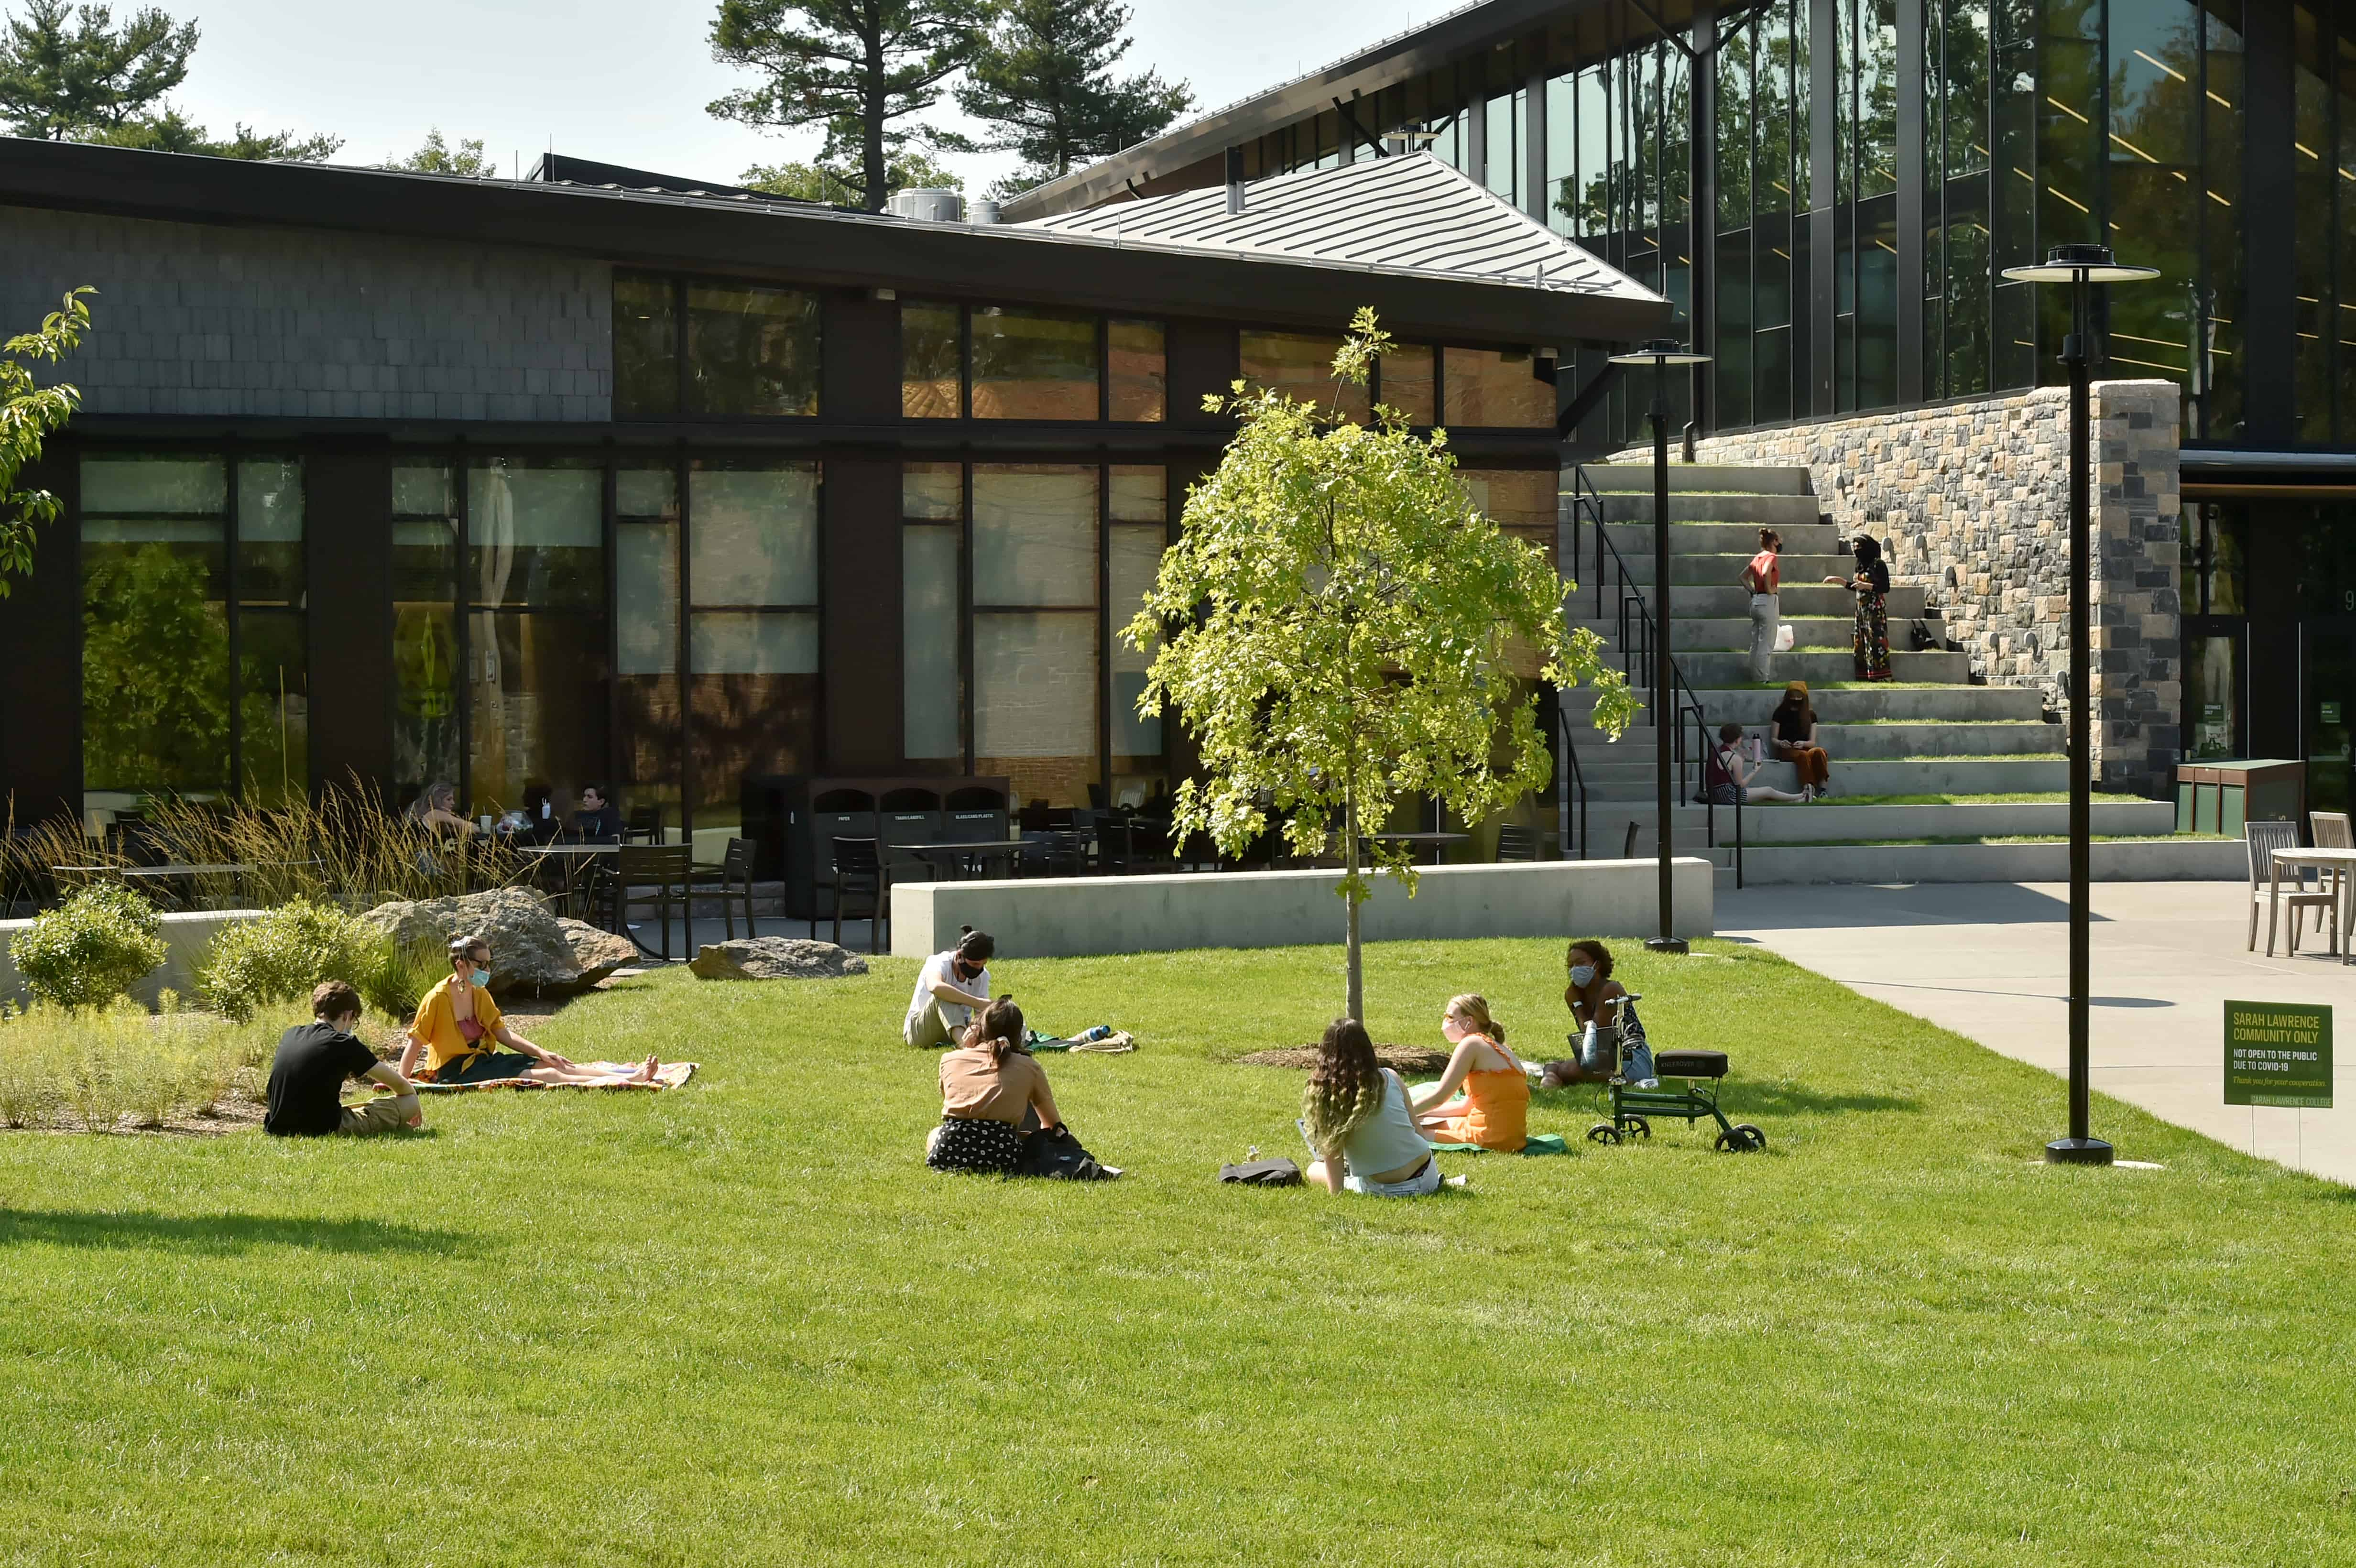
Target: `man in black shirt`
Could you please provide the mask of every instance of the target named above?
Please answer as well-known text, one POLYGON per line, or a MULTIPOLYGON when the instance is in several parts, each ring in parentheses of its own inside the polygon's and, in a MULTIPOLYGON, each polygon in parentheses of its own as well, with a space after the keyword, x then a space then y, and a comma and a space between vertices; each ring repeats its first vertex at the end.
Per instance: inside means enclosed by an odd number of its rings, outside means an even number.
POLYGON ((618 843, 622 841, 625 825, 619 809, 598 784, 586 784, 580 791, 580 808, 574 815, 574 829, 584 843, 618 843))
POLYGON ((392 1064, 381 1061, 350 1032, 361 1015, 362 1002, 353 987, 339 980, 322 983, 314 992, 315 1023, 288 1029, 279 1041, 267 1087, 268 1111, 263 1129, 273 1136, 313 1136, 339 1133, 367 1135, 422 1125, 420 1100, 412 1086, 392 1064), (350 1078, 369 1078, 395 1091, 393 1099, 378 1098, 353 1109, 341 1105, 342 1084, 350 1078))

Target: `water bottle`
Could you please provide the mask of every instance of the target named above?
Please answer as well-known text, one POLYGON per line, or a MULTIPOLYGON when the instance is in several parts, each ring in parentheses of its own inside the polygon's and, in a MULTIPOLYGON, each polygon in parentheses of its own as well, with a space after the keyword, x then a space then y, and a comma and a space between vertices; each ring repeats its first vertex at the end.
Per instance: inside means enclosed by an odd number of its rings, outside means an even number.
POLYGON ((1110 1026, 1101 1025, 1092 1027, 1075 1038, 1077 1042, 1090 1042, 1108 1038, 1114 1032, 1110 1026))

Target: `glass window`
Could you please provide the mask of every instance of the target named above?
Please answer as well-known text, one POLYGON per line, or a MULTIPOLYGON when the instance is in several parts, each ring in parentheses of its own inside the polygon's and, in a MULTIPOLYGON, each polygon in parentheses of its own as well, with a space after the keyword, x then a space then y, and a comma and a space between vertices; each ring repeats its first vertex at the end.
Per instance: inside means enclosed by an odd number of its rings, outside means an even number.
POLYGON ((272 458, 241 460, 238 468, 237 593, 242 605, 300 605, 304 597, 305 576, 303 560, 304 506, 301 465, 298 460, 272 458))
POLYGON ((1555 386, 1536 378, 1532 357, 1526 350, 1469 349, 1451 347, 1443 352, 1444 421, 1448 426, 1530 428, 1552 425, 1555 415, 1555 386))
POLYGON ((819 670, 818 532, 819 470, 816 463, 735 459, 697 460, 691 474, 688 518, 691 598, 690 767, 695 819, 700 829, 737 822, 746 779, 809 772, 816 763, 819 670))
POLYGON ((818 296, 797 291, 692 283, 687 288, 690 412, 725 416, 814 416, 819 411, 820 333, 818 296))
POLYGON ((1109 377, 1109 418, 1117 421, 1157 422, 1166 419, 1166 357, 1163 325, 1158 322, 1114 319, 1108 324, 1108 352, 1109 377))
POLYGON ((1133 805, 1165 794, 1168 779, 1162 716, 1141 717, 1138 706, 1156 649, 1131 649, 1122 635, 1155 581, 1167 539, 1167 473, 1161 466, 1113 466, 1110 475, 1110 528, 1107 568, 1108 593, 1106 632, 1110 698, 1111 804, 1133 805))
POLYGON ((1093 316, 991 306, 975 308, 971 313, 972 364, 971 413, 977 419, 1093 421, 1099 418, 1097 317, 1093 316))
POLYGON ((908 464, 903 466, 903 517, 911 520, 961 522, 964 516, 963 467, 956 463, 908 464))
POLYGON ((1555 470, 1459 469, 1457 478, 1474 504, 1503 530, 1540 549, 1551 562, 1556 559, 1558 473, 1555 470))
POLYGON ((307 663, 305 644, 303 489, 301 464, 295 459, 248 458, 237 467, 237 571, 240 708, 237 738, 242 797, 251 802, 279 806, 305 795, 308 786, 307 663))
POLYGON ((974 534, 974 602, 977 606, 1092 606, 1096 603, 1097 468, 1039 464, 975 464, 973 477, 974 534))
POLYGON ((973 682, 975 771, 1010 776, 1018 799, 1073 806, 1091 805, 1089 786, 1100 784, 1098 560, 1099 470, 1093 466, 978 464, 973 470, 973 682))
POLYGON ((397 459, 393 473, 393 580, 395 704, 393 775, 397 804, 406 805, 431 784, 459 782, 461 757, 458 719, 458 638, 455 606, 458 522, 454 476, 448 464, 397 459))
POLYGON ((569 800, 586 783, 605 784, 608 720, 602 462, 594 457, 487 456, 472 460, 467 475, 468 586, 472 603, 466 655, 469 690, 466 794, 471 814, 519 809, 539 789, 569 800))
POLYGON ((1436 350, 1428 345, 1399 345, 1378 361, 1377 388, 1380 401, 1400 412, 1410 425, 1427 426, 1436 423, 1435 371, 1436 350))
POLYGON ((955 528, 931 525, 905 527, 903 537, 904 752, 909 760, 963 760, 962 720, 964 706, 958 600, 959 536, 955 528))
POLYGON ((2240 633, 2216 635, 2193 634, 2186 638, 2186 704, 2190 724, 2186 754, 2191 759, 2222 759, 2240 756, 2241 701, 2240 633))
POLYGON ((626 420, 670 418, 679 412, 679 362, 676 285, 669 277, 616 272, 614 285, 614 392, 616 418, 626 420))
POLYGON ((1109 514, 1113 521, 1164 523, 1168 514, 1167 470, 1160 466, 1118 465, 1110 470, 1109 514))
POLYGON ((86 792, 117 798, 92 803, 129 809, 145 793, 210 793, 230 784, 230 676, 226 595, 227 464, 218 456, 108 454, 83 459, 81 532, 83 770, 86 792))
POLYGON ((677 469, 669 460, 625 460, 616 474, 616 634, 619 777, 612 782, 635 808, 653 807, 666 828, 678 826, 681 795, 682 731, 679 671, 680 528, 677 469))
POLYGON ((956 419, 963 413, 961 324, 960 310, 955 305, 904 303, 900 309, 903 415, 907 418, 956 419))
POLYGON ((1370 400, 1367 388, 1334 379, 1332 361, 1342 345, 1339 337, 1248 331, 1239 333, 1239 361, 1241 375, 1253 389, 1270 388, 1322 410, 1333 410, 1354 422, 1364 422, 1368 416, 1370 400))

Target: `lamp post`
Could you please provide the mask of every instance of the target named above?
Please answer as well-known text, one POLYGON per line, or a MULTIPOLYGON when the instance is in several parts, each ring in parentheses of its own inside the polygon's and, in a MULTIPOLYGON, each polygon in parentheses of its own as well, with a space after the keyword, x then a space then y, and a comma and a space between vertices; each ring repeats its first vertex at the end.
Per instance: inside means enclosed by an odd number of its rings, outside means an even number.
POLYGON ((2013 282, 2068 283, 2072 291, 2072 330, 2063 342, 2062 357, 2070 372, 2071 398, 2070 538, 2070 880, 2069 1136, 2047 1143, 2045 1158, 2051 1163, 2109 1165, 2115 1157, 2112 1145, 2089 1134, 2090 1083, 2091 668, 2090 634, 2091 546, 2089 481, 2091 330, 2090 293, 2092 284, 2138 282, 2158 277, 2158 268, 2117 264, 2109 248, 2093 243, 2054 246, 2044 263, 2005 268, 2000 275, 2013 282))
POLYGON ((1626 367, 1650 366, 1655 370, 1651 412, 1655 449, 1654 716, 1655 728, 1659 935, 1644 944, 1649 951, 1683 954, 1689 950, 1687 941, 1673 935, 1672 846, 1673 771, 1673 731, 1676 720, 1670 635, 1669 527, 1668 512, 1666 368, 1707 365, 1711 357, 1687 349, 1672 339, 1655 339, 1633 351, 1611 357, 1611 363, 1626 367))

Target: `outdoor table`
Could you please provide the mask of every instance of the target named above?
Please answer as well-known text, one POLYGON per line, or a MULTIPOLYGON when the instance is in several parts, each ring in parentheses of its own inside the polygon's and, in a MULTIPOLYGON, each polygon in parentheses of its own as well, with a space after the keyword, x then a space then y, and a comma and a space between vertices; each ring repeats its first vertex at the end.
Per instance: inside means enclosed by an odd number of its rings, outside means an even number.
POLYGON ((195 908, 195 881, 200 878, 227 879, 233 900, 241 895, 241 879, 256 869, 252 865, 241 863, 211 864, 168 863, 161 866, 119 867, 114 873, 130 882, 169 881, 177 887, 185 884, 186 894, 175 894, 185 908, 195 908))
POLYGON ((1405 845, 1419 853, 1428 849, 1431 855, 1431 864, 1437 864, 1440 851, 1453 846, 1472 842, 1471 835, 1460 832, 1409 832, 1406 833, 1383 833, 1365 836, 1364 841, 1368 843, 1405 845))
POLYGON ((889 848, 941 867, 946 874, 943 880, 958 880, 979 875, 985 860, 1002 855, 1011 860, 1026 847, 1020 841, 1000 839, 957 842, 894 845, 889 848))
POLYGON ((2356 959, 2350 952, 2351 925, 2356 925, 2356 848, 2308 848, 2275 851, 2271 859, 2269 891, 2270 902, 2278 902, 2281 891, 2281 872, 2286 866, 2295 871, 2310 867, 2324 870, 2339 869, 2337 919, 2340 963, 2346 965, 2356 959))

